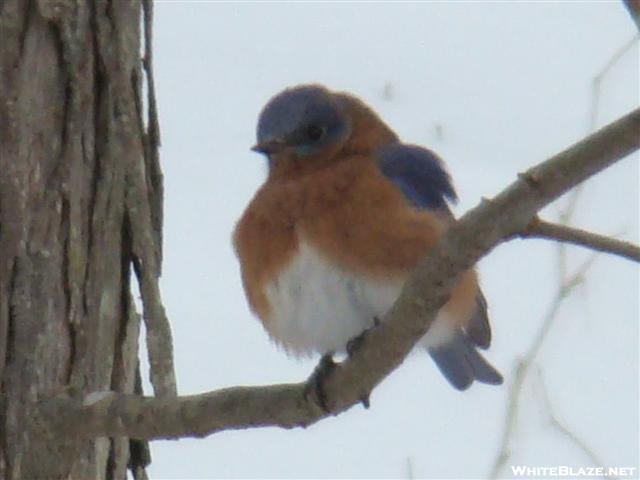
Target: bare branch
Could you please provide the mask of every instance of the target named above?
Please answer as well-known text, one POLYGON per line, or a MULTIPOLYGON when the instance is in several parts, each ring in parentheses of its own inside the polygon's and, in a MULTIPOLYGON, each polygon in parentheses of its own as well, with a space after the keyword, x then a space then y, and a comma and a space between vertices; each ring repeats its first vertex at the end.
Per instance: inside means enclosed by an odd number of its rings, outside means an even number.
POLYGON ((541 238, 570 243, 592 249, 600 252, 613 254, 636 262, 640 262, 640 247, 628 242, 576 228, 544 221, 536 217, 532 222, 520 235, 525 238, 541 238))
MULTIPOLYGON (((541 387, 544 406, 549 417, 549 421, 552 427, 558 431, 579 449, 583 452, 585 456, 589 458, 593 465, 604 469, 605 465, 599 458, 595 452, 586 442, 562 422, 554 410, 542 373, 539 367, 536 370, 539 382, 541 387)), ((607 478, 612 478, 615 480, 615 477, 607 476, 607 478)))
POLYGON ((413 480, 416 478, 415 475, 415 471, 412 458, 411 456, 408 456, 406 460, 407 472, 407 479, 409 480, 413 480))
MULTIPOLYGON (((598 114, 600 110, 600 102, 602 90, 602 83, 611 71, 631 48, 639 41, 640 35, 635 35, 613 53, 595 76, 591 79, 591 93, 590 112, 588 117, 587 134, 591 134, 596 130, 598 123, 598 114)), ((561 224, 568 225, 575 212, 579 198, 581 197, 583 185, 579 185, 569 196, 565 208, 561 211, 559 220, 561 224)), ((559 252, 559 268, 560 278, 564 278, 566 274, 566 253, 564 245, 560 245, 559 252)))
POLYGON ((597 74, 591 79, 591 107, 588 119, 587 133, 592 133, 596 129, 598 122, 598 113, 600 110, 600 103, 602 88, 602 83, 611 71, 631 48, 639 41, 640 34, 636 34, 625 43, 618 48, 608 59, 597 74))
MULTIPOLYGON (((326 378, 324 385, 327 405, 335 416, 356 404, 401 363, 417 341, 426 331, 446 299, 458 276, 500 243, 515 236, 530 223, 537 211, 580 182, 604 169, 640 147, 640 108, 629 114, 523 174, 520 178, 492 200, 486 200, 461 218, 407 280, 399 298, 380 324, 368 331, 352 356, 337 366, 326 378)), ((147 398, 113 393, 93 394, 82 401, 61 397, 43 401, 34 425, 46 431, 87 437, 124 435, 136 438, 177 438, 187 436, 202 436, 224 430, 268 426, 288 428, 309 425, 328 415, 303 393, 306 384, 299 384, 258 387, 236 387, 193 396, 173 398, 147 398)))
POLYGON ((595 260, 596 253, 586 261, 568 278, 564 278, 552 302, 536 335, 531 343, 527 352, 523 358, 518 361, 515 368, 512 382, 508 397, 507 413, 499 451, 493 463, 489 478, 495 479, 511 457, 509 445, 517 423, 517 418, 523 384, 530 370, 533 365, 544 342, 548 336, 555 321, 559 310, 565 298, 569 296, 575 288, 584 281, 584 276, 595 260))
MULTIPOLYGON (((576 271, 570 276, 567 271, 566 244, 559 242, 557 246, 557 260, 559 284, 551 307, 530 346, 529 352, 524 359, 518 361, 513 371, 513 381, 509 392, 507 409, 504 420, 504 428, 499 451, 494 460, 490 474, 490 478, 496 478, 511 456, 509 447, 517 422, 517 415, 522 387, 531 365, 549 334, 553 322, 562 303, 577 285, 582 284, 584 275, 595 259, 595 254, 576 271)), ((587 133, 591 134, 596 129, 603 81, 613 68, 638 40, 640 36, 636 35, 612 54, 597 74, 593 78, 591 84, 591 109, 588 118, 587 133)), ((578 185, 571 193, 559 216, 561 225, 569 226, 575 213, 579 199, 583 191, 583 185, 578 185)))

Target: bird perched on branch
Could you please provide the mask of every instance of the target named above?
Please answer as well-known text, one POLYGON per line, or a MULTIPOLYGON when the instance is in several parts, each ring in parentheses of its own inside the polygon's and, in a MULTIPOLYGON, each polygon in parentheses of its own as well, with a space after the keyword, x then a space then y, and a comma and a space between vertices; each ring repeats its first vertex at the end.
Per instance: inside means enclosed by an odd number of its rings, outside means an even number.
MULTIPOLYGON (((457 198, 450 178, 441 160, 429 150, 400 142, 397 135, 362 101, 350 94, 333 92, 320 85, 303 85, 284 90, 269 101, 260 114, 254 151, 267 155, 269 167, 267 180, 257 192, 236 226, 233 242, 240 261, 243 284, 251 307, 273 340, 293 355, 306 356, 318 353, 326 357, 345 349, 350 341, 375 324, 394 303, 408 275, 426 255, 454 220, 448 204, 457 198)), ((457 389, 466 389, 474 381, 499 385, 503 378, 477 351, 489 347, 491 335, 487 314, 487 306, 474 269, 462 274, 450 297, 418 345, 427 350, 448 381, 457 389)))

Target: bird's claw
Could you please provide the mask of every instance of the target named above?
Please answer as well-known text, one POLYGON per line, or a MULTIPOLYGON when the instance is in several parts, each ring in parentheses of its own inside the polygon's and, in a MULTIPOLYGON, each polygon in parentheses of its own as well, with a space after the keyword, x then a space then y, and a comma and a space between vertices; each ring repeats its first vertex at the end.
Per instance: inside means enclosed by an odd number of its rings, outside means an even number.
POLYGON ((380 325, 380 321, 377 317, 373 317, 373 326, 363 331, 363 332, 349 340, 346 345, 346 350, 349 357, 352 357, 354 353, 358 350, 368 332, 372 329, 377 327, 380 325))
MULTIPOLYGON (((328 400, 323 385, 325 378, 336 368, 336 364, 333 360, 333 352, 329 352, 323 356, 306 383, 304 391, 304 395, 306 399, 313 398, 316 403, 327 413, 332 412, 328 405, 328 400)), ((348 341, 346 345, 346 350, 350 358, 355 353, 362 343, 368 331, 380 325, 380 321, 377 317, 373 317, 373 326, 348 341)), ((370 406, 369 392, 361 396, 360 401, 367 410, 370 406)))
MULTIPOLYGON (((356 352, 361 345, 366 335, 370 330, 379 326, 380 325, 380 321, 378 317, 373 317, 373 326, 363 332, 357 336, 348 341, 346 346, 346 350, 350 358, 356 352)), ((365 409, 370 409, 370 393, 366 393, 361 396, 360 400, 362 404, 365 409)))
POLYGON ((352 357, 361 345, 368 330, 366 330, 354 337, 349 340, 346 345, 346 350, 349 357, 352 357))
POLYGON ((336 364, 333 360, 333 353, 331 352, 322 357, 320 361, 307 381, 304 391, 305 398, 309 399, 309 397, 313 398, 316 402, 326 413, 330 413, 331 411, 327 404, 327 397, 323 385, 324 380, 335 368, 336 364))

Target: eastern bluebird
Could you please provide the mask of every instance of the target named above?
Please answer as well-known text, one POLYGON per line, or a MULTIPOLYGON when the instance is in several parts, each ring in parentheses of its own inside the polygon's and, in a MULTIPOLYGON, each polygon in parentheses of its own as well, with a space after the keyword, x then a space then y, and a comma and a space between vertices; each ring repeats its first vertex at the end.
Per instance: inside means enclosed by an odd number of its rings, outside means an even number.
MULTIPOLYGON (((350 94, 333 92, 320 85, 303 85, 284 90, 269 101, 260 114, 254 150, 267 155, 269 166, 268 178, 255 195, 236 226, 233 242, 240 261, 243 284, 251 307, 273 340, 291 354, 302 356, 318 353, 324 355, 346 350, 347 344, 382 317, 396 300, 407 276, 436 243, 454 219, 447 203, 457 199, 451 180, 440 159, 429 150, 400 142, 397 135, 362 101, 350 94)), ((491 340, 486 301, 479 287, 476 272, 471 268, 463 274, 425 336, 417 344, 427 350, 448 381, 458 389, 465 389, 474 381, 499 385, 503 378, 476 350, 488 348, 491 340)))

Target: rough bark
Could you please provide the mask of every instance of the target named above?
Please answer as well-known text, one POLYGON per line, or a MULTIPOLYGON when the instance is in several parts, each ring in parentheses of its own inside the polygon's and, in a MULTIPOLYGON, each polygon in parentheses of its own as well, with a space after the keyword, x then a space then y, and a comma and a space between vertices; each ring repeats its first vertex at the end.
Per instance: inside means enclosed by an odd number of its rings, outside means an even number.
POLYGON ((79 398, 92 391, 109 390, 132 394, 141 392, 137 385, 139 320, 130 293, 131 265, 135 266, 145 303, 145 319, 151 328, 150 358, 154 371, 155 394, 175 395, 171 349, 158 357, 159 348, 171 339, 157 289, 160 262, 161 178, 157 164, 157 130, 146 132, 142 98, 141 20, 142 3, 132 0, 0 0, 0 247, 0 477, 7 479, 36 478, 125 478, 128 463, 141 475, 140 461, 129 453, 144 451, 124 437, 88 439, 35 437, 26 427, 36 401, 64 392, 79 398))

